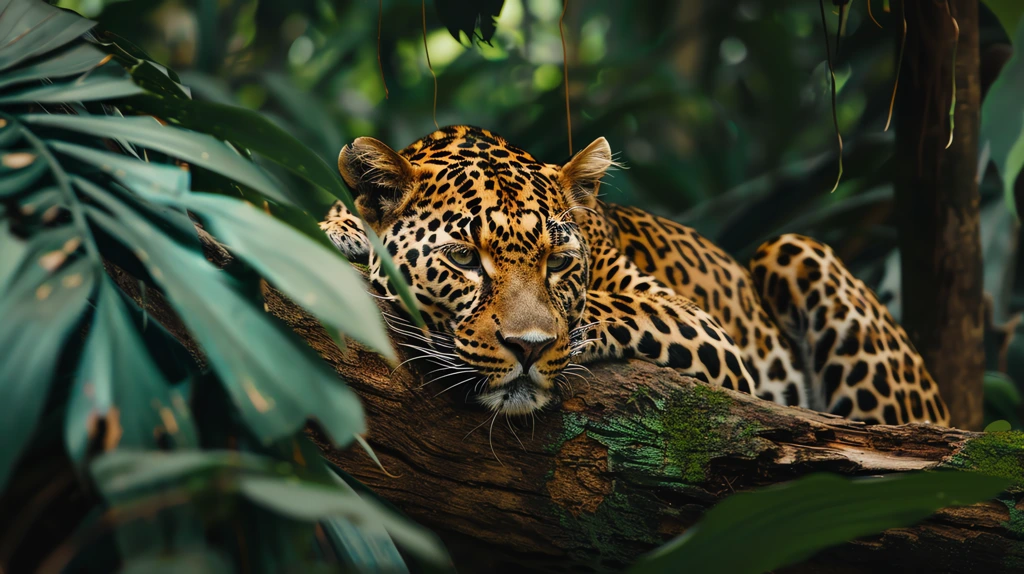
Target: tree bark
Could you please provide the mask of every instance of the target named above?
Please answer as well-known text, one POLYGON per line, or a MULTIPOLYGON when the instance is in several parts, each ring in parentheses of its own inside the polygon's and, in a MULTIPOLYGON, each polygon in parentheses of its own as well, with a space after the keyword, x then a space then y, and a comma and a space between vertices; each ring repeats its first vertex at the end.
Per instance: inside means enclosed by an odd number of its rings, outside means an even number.
MULTIPOLYGON (((735 392, 713 388, 670 370, 639 362, 594 365, 591 379, 577 383, 575 396, 531 421, 490 419, 488 413, 465 403, 457 390, 441 393, 444 381, 424 386, 424 377, 406 366, 396 370, 379 356, 353 343, 342 353, 316 320, 269 287, 265 292, 267 310, 284 321, 321 354, 362 398, 371 430, 367 437, 387 473, 381 471, 361 450, 332 450, 313 426, 308 432, 329 458, 413 518, 442 536, 461 571, 566 571, 616 571, 694 524, 708 508, 732 492, 788 481, 808 473, 825 471, 854 476, 943 468, 977 470, 1014 477, 1024 485, 1024 435, 1014 432, 987 434, 924 425, 870 426, 803 409, 785 407, 735 392)), ((1014 571, 1024 564, 1024 495, 1019 488, 1002 499, 965 508, 943 510, 924 523, 833 548, 788 572, 874 572, 879 565, 916 571, 1014 571)), ((114 280, 201 358, 199 351, 159 294, 151 290, 141 299, 136 279, 111 266, 114 280)), ((221 250, 207 252, 216 261, 228 256, 221 250)))
POLYGON ((905 51, 898 87, 895 125, 899 171, 894 182, 902 270, 903 324, 939 385, 951 414, 953 426, 978 430, 982 424, 982 381, 984 369, 982 293, 983 289, 977 172, 980 101, 978 0, 903 1, 907 26, 905 51), (956 81, 955 130, 949 120, 954 73, 956 81), (959 28, 959 39, 953 23, 954 17, 959 28))

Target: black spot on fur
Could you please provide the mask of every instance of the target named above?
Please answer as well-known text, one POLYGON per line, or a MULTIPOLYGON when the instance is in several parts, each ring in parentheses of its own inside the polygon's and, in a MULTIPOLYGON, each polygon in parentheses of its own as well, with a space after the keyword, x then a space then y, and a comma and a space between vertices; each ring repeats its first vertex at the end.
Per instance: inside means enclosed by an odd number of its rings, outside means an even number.
POLYGON ((703 363, 712 379, 717 379, 721 371, 721 366, 717 348, 708 343, 703 343, 698 349, 697 354, 699 359, 703 363))
POLYGON ((655 339, 651 332, 646 331, 641 338, 637 348, 639 352, 652 359, 657 359, 661 356, 662 344, 655 339))
POLYGON ((830 403, 835 392, 841 384, 843 372, 843 366, 839 364, 831 364, 825 371, 823 377, 825 385, 826 399, 826 403, 830 403))
POLYGON ((626 327, 619 325, 613 325, 608 328, 609 333, 623 346, 628 345, 631 339, 631 333, 626 327))
POLYGON ((877 397, 873 393, 866 389, 859 389, 857 392, 857 402, 858 406, 862 411, 867 412, 873 411, 878 405, 877 397))
POLYGON ((866 377, 869 369, 868 364, 864 361, 858 361, 851 370, 846 379, 847 385, 852 386, 856 385, 866 377))
POLYGON ((797 386, 793 383, 789 383, 784 392, 785 404, 788 406, 799 406, 799 396, 797 386))
POLYGON ((685 369, 692 367, 692 353, 685 347, 677 343, 671 343, 668 348, 668 367, 685 369))
POLYGON ((823 335, 815 346, 814 354, 815 362, 815 371, 819 372, 823 369, 834 344, 836 340, 836 331, 830 327, 823 335))
POLYGON ((837 402, 830 412, 833 414, 846 418, 851 413, 854 405, 852 401, 847 397, 843 397, 837 401, 837 402))

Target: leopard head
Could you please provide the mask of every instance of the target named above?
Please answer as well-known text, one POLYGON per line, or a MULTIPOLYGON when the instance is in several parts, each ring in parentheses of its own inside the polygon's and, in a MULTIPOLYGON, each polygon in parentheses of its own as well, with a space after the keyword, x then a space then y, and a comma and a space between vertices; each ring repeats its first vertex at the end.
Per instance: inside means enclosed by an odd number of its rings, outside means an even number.
MULTIPOLYGON (((543 163, 489 131, 456 125, 438 131, 397 152, 375 139, 363 137, 344 147, 339 156, 339 171, 354 193, 360 213, 379 236, 408 284, 430 331, 425 337, 403 328, 441 368, 436 372, 452 386, 471 386, 478 402, 491 410, 507 414, 527 414, 550 403, 558 392, 559 382, 575 348, 574 333, 584 308, 589 277, 589 248, 572 212, 594 207, 601 178, 613 162, 608 143, 601 137, 562 166, 543 163)), ((371 254, 370 267, 372 287, 383 296, 394 297, 397 293, 382 270, 380 258, 371 254)))

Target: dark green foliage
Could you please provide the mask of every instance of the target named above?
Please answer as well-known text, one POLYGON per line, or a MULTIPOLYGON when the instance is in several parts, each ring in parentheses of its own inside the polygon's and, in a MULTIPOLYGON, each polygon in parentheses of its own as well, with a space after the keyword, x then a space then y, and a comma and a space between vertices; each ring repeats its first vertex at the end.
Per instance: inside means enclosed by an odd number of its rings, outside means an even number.
POLYGON ((910 526, 943 507, 971 504, 992 498, 1011 485, 1009 479, 964 472, 930 472, 925 473, 854 479, 822 474, 814 475, 783 485, 731 496, 706 513, 700 523, 675 540, 648 556, 630 570, 636 573, 684 572, 695 574, 719 572, 734 574, 757 574, 798 562, 827 547, 887 529, 910 526))
MULTIPOLYGON (((309 310, 334 331, 394 357, 382 320, 356 272, 324 240, 313 215, 334 196, 351 201, 338 175, 302 143, 253 111, 192 101, 177 76, 133 48, 83 35, 94 23, 36 0, 0 0, 0 263, 0 493, 31 491, 41 460, 73 467, 76 496, 91 506, 70 512, 62 499, 42 501, 50 512, 65 512, 72 542, 47 556, 44 566, 55 569, 76 560, 122 565, 128 572, 184 568, 223 571, 248 563, 256 571, 355 565, 362 569, 406 568, 395 543, 428 564, 443 567, 448 558, 433 536, 354 491, 327 468, 301 431, 314 418, 338 448, 348 446, 366 428, 359 400, 305 343, 264 311, 258 296, 261 277, 309 310), (137 275, 142 296, 157 287, 203 352, 202 366, 107 275, 109 265, 137 275), (204 257, 193 220, 198 219, 238 257, 231 269, 218 270, 204 257), (252 159, 263 153, 310 183, 309 187, 287 188, 252 159), (244 197, 288 216, 280 220, 240 199, 244 197), (319 520, 327 537, 316 540, 319 520), (112 538, 117 546, 95 544, 112 538), (206 190, 202 181, 219 182, 206 190)), ((12 496, 0 497, 3 516, 19 516, 19 529, 31 528, 36 507, 12 496)), ((14 561, 2 568, 29 567, 14 549, 14 561)))
POLYGON ((435 0, 438 18, 444 23, 452 37, 461 42, 461 34, 465 34, 470 40, 475 38, 483 42, 490 43, 496 30, 496 20, 501 11, 504 0, 435 0))

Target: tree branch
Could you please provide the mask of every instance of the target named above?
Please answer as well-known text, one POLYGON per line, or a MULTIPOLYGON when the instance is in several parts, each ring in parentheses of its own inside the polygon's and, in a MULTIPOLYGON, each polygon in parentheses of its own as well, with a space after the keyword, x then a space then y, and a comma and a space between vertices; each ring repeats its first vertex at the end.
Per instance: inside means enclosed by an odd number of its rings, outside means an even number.
MULTIPOLYGON (((327 457, 446 540, 459 568, 564 570, 570 567, 584 571, 619 569, 696 522, 707 508, 735 491, 783 482, 809 473, 825 471, 857 476, 941 468, 976 469, 1021 479, 1024 475, 1024 439, 1020 433, 987 434, 922 425, 870 426, 802 409, 785 407, 731 391, 714 389, 670 370, 639 362, 597 365, 588 381, 577 381, 575 397, 531 420, 491 419, 489 413, 465 403, 461 386, 439 395, 444 381, 424 386, 423 377, 406 367, 395 370, 377 355, 353 343, 342 353, 316 320, 269 288, 266 306, 318 351, 362 398, 370 425, 369 441, 392 479, 357 449, 341 452, 331 449, 315 429, 309 431, 327 457)), ((867 572, 884 563, 887 567, 944 571, 1012 571, 1024 563, 1024 503, 1020 494, 1009 494, 1006 500, 947 510, 914 527, 894 530, 824 552, 791 572, 867 572)), ((149 292, 145 302, 149 311, 200 355, 162 300, 149 292)), ((135 280, 115 269, 114 277, 129 294, 137 295, 135 280)))

